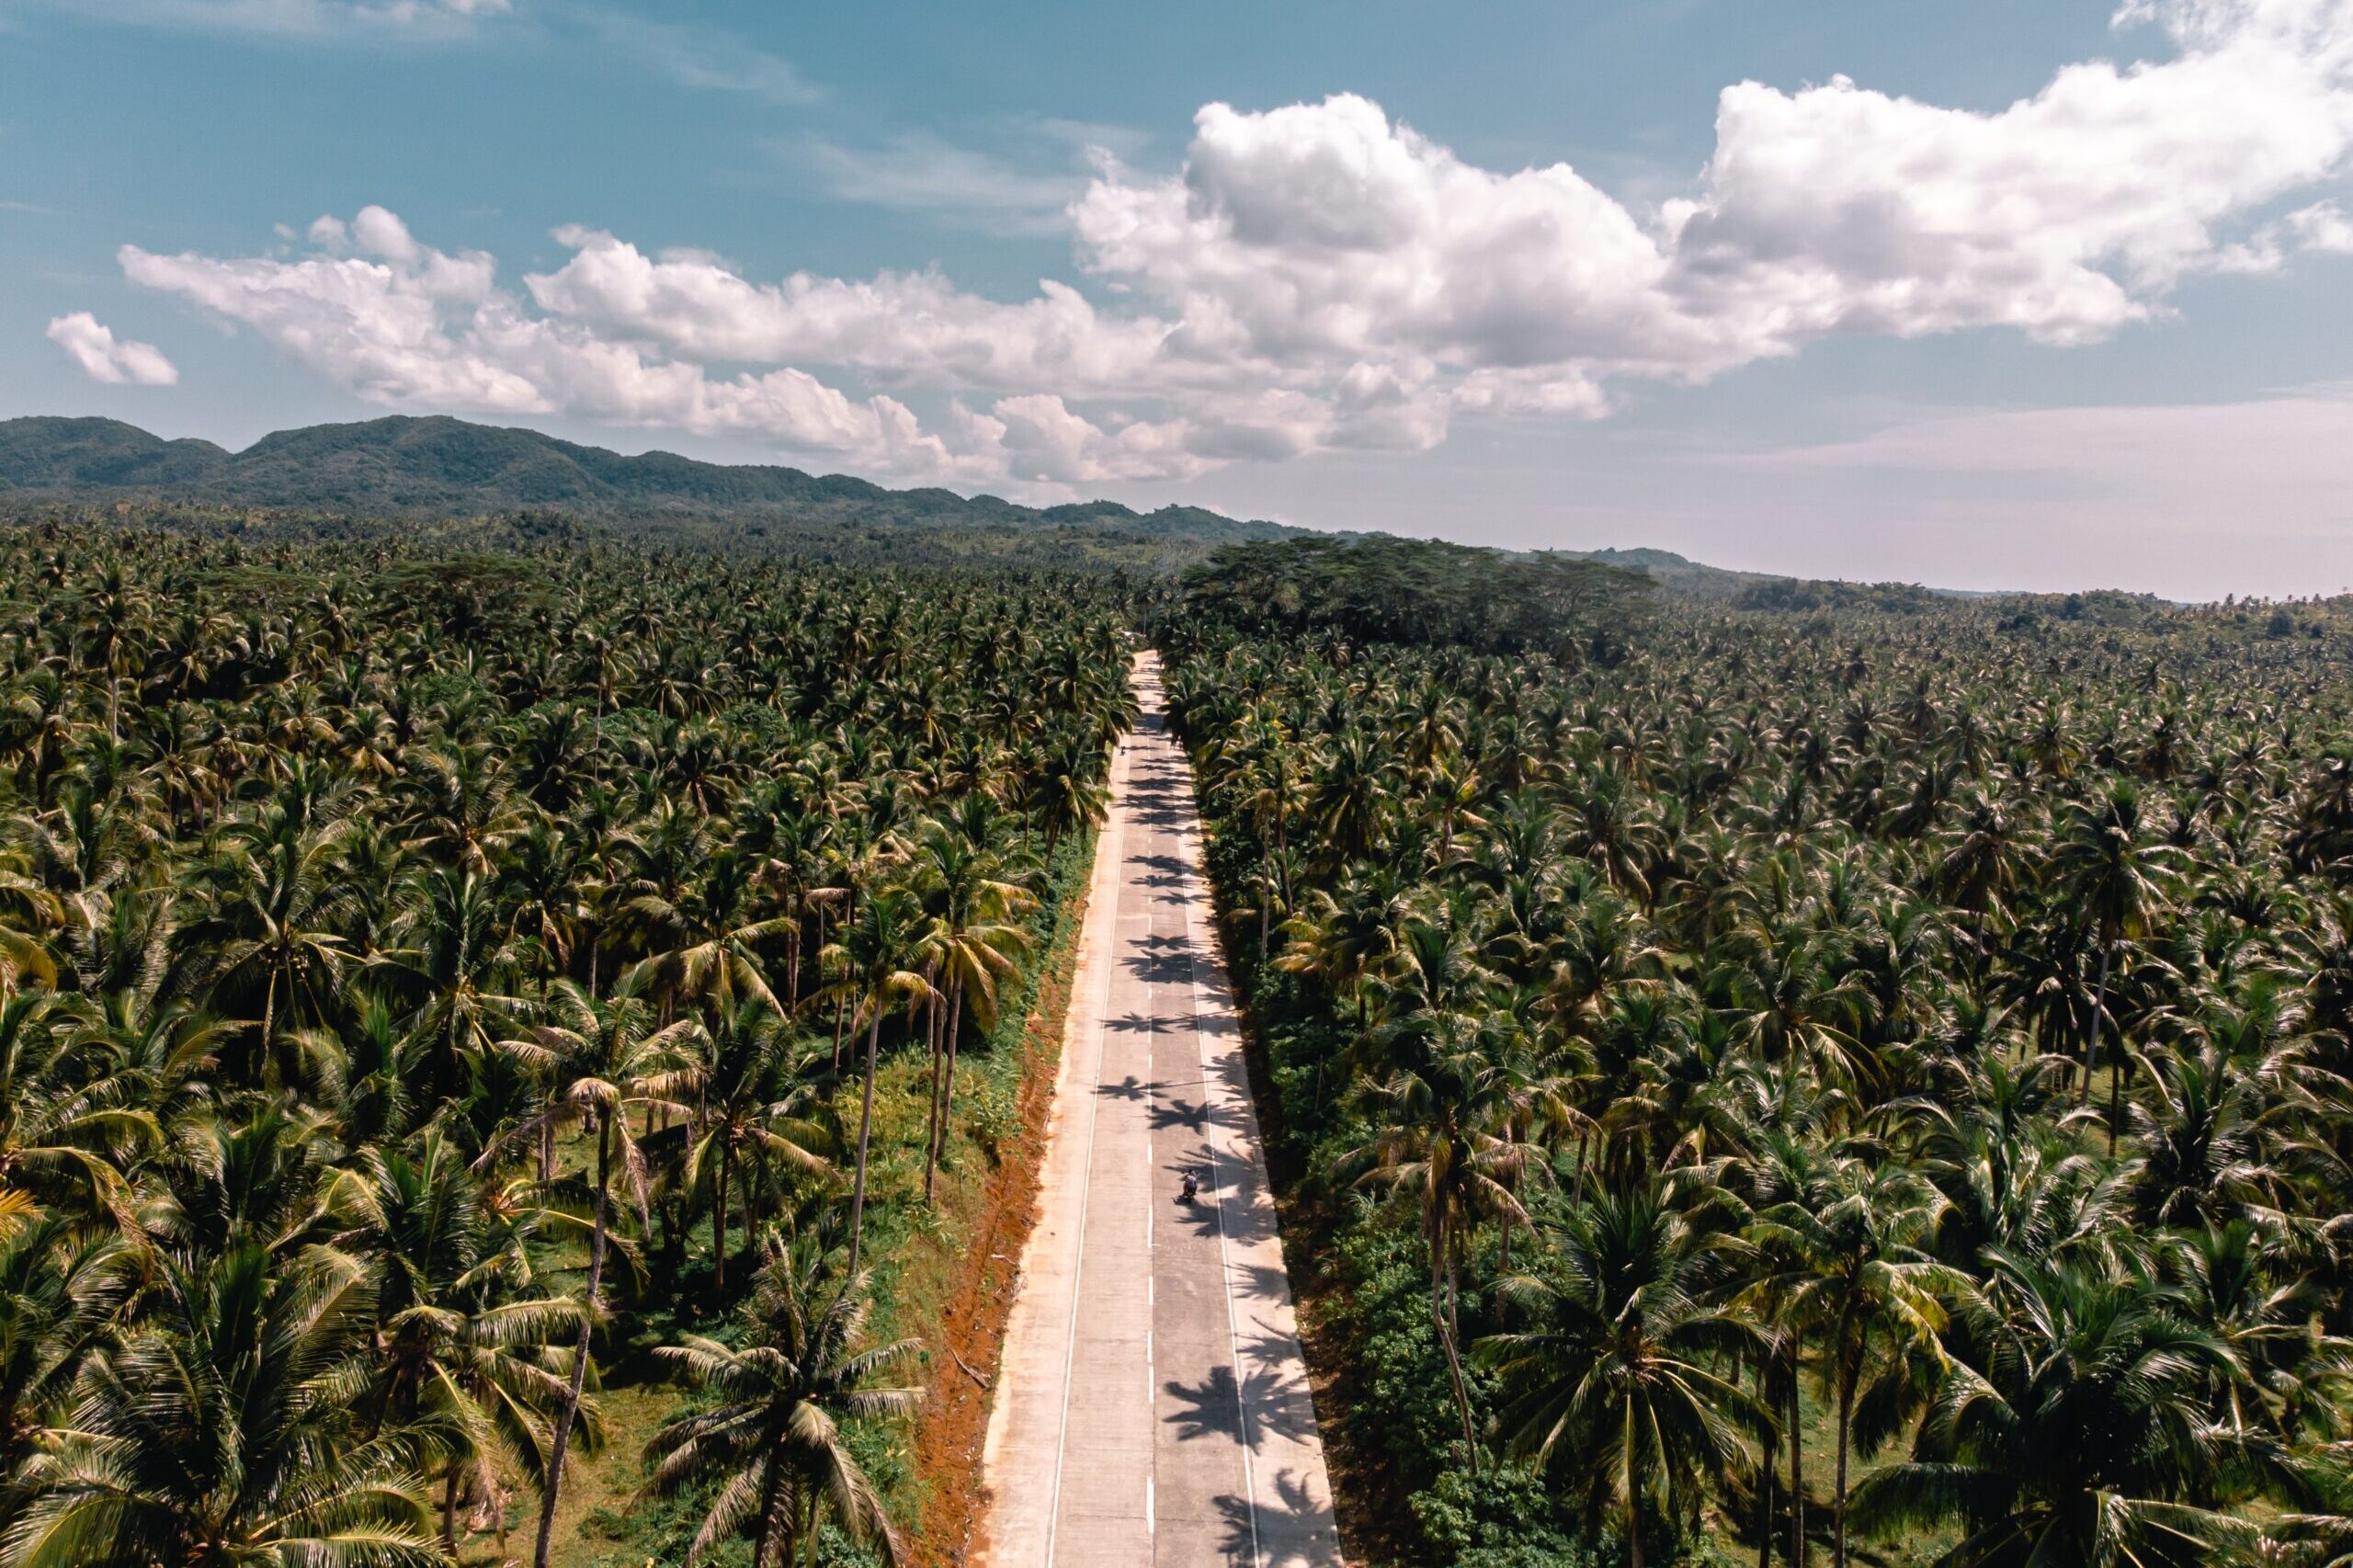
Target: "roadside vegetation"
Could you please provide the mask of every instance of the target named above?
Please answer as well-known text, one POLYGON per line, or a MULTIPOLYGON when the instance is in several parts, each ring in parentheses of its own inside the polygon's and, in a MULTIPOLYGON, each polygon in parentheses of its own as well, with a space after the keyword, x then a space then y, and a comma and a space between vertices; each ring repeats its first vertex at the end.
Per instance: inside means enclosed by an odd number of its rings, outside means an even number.
POLYGON ((1653 602, 1643 583, 1581 563, 1387 542, 1228 550, 1157 608, 1173 722, 1197 761, 1226 938, 1292 1178, 1288 1240, 1355 1534, 1377 1558, 1462 1564, 1928 1562, 2000 1568, 2348 1562, 2353 1384, 2353 608, 2344 602, 2177 608, 2114 596, 1977 601, 1789 584, 1734 603, 1653 602))
POLYGON ((1133 713, 1116 596, 1107 578, 880 571, 564 544, 486 551, 370 537, 307 546, 104 525, 0 534, 0 1561, 25 1564, 585 1562, 695 1556, 741 1563, 897 1561, 919 1495, 905 1437, 938 1296, 911 1259, 954 1244, 955 1203, 1015 1133, 1021 1016, 1084 867, 1115 736, 1133 713))

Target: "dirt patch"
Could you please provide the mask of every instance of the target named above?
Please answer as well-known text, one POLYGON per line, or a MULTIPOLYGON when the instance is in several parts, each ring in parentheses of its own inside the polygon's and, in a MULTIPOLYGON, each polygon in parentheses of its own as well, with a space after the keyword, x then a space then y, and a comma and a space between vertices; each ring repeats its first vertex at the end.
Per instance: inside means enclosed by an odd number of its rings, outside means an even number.
POLYGON ((966 1195, 961 1256, 938 1260, 954 1274, 937 1329, 938 1344, 949 1353, 935 1356, 914 1443, 922 1513, 911 1530, 911 1561, 918 1568, 958 1568, 969 1559, 983 1510, 982 1456, 1021 1254, 1035 1218, 1063 1029, 1091 878, 1081 881, 1065 906, 1056 943, 1023 1030, 1021 1077, 1016 1099, 1016 1131, 1001 1144, 985 1183, 966 1195))

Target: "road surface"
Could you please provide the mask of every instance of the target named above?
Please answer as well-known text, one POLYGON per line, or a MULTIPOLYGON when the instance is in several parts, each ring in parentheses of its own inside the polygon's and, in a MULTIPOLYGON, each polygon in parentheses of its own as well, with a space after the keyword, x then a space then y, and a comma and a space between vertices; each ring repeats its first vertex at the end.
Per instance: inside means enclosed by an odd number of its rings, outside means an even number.
POLYGON ((1163 725, 1157 655, 1143 653, 1134 671, 1144 716, 1114 761, 1110 813, 1100 840, 1061 1062, 1037 1222, 1025 1249, 983 1458, 989 1512, 978 1559, 997 1568, 1230 1564, 1271 1568, 1341 1563, 1333 1507, 1233 1012, 1214 946, 1189 765, 1163 725), (1179 1184, 1188 1170, 1200 1180, 1199 1198, 1183 1202, 1179 1184))

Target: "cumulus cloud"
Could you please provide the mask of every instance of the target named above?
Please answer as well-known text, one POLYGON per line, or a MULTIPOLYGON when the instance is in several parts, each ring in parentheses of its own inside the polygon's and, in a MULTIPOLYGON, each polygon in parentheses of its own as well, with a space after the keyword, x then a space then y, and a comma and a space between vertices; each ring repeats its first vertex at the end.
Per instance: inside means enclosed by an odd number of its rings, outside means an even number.
POLYGON ((152 344, 119 339, 89 312, 77 312, 51 320, 45 335, 72 357, 91 378, 105 384, 176 385, 179 372, 170 360, 152 344))
MULTIPOLYGON (((1687 195, 1638 210, 1563 164, 1506 171, 1476 166, 1358 96, 1253 112, 1217 103, 1199 110, 1181 167, 1153 175, 1104 150, 1065 214, 1083 276, 1008 302, 972 295, 935 271, 758 280, 700 252, 653 251, 601 230, 559 229, 568 259, 507 290, 488 256, 432 250, 381 208, 313 226, 313 254, 288 261, 121 254, 130 276, 244 324, 361 394, 389 403, 574 414, 658 426, 754 432, 796 447, 931 477, 1064 483, 1188 476, 1221 463, 1344 449, 1426 449, 1464 416, 1599 417, 1633 384, 1698 382, 1839 333, 1907 336, 1999 327, 2058 347, 2094 341, 2161 312, 2186 277, 2275 270, 2301 253, 2353 251, 2353 225, 2320 187, 2343 175, 2353 142, 2353 0, 2132 0, 2115 19, 2161 58, 2065 66, 2038 93, 1993 113, 1938 108, 1836 79, 1793 93, 1747 81, 1721 94, 1713 154, 1687 195), (949 400, 928 432, 893 393, 949 400), (812 366, 868 389, 858 396, 814 379, 812 366)), ((992 166, 948 164, 899 192, 906 201, 972 200, 974 178, 1006 202, 1038 199, 992 166)))

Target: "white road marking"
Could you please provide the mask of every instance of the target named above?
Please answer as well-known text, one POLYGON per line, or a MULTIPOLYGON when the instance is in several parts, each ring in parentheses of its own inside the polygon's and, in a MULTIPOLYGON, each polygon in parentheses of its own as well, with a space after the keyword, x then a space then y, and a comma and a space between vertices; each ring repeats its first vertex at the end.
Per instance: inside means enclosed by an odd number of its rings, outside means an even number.
MULTIPOLYGON (((1045 1556, 1048 1568, 1054 1562, 1059 1524, 1059 1506, 1066 1458, 1070 1400, 1084 1268, 1084 1239, 1091 1184, 1091 1165, 1100 1088, 1102 1052, 1098 1037, 1095 1079, 1087 1098, 1087 1121, 1082 1165, 1078 1232, 1080 1242, 1073 1271, 1070 1321, 1066 1331, 1063 1380, 1045 1556)), ((1100 1017, 1108 1017, 1113 965, 1106 963, 1100 1017)), ((1114 855, 1124 855, 1125 820, 1115 821, 1114 855)))

